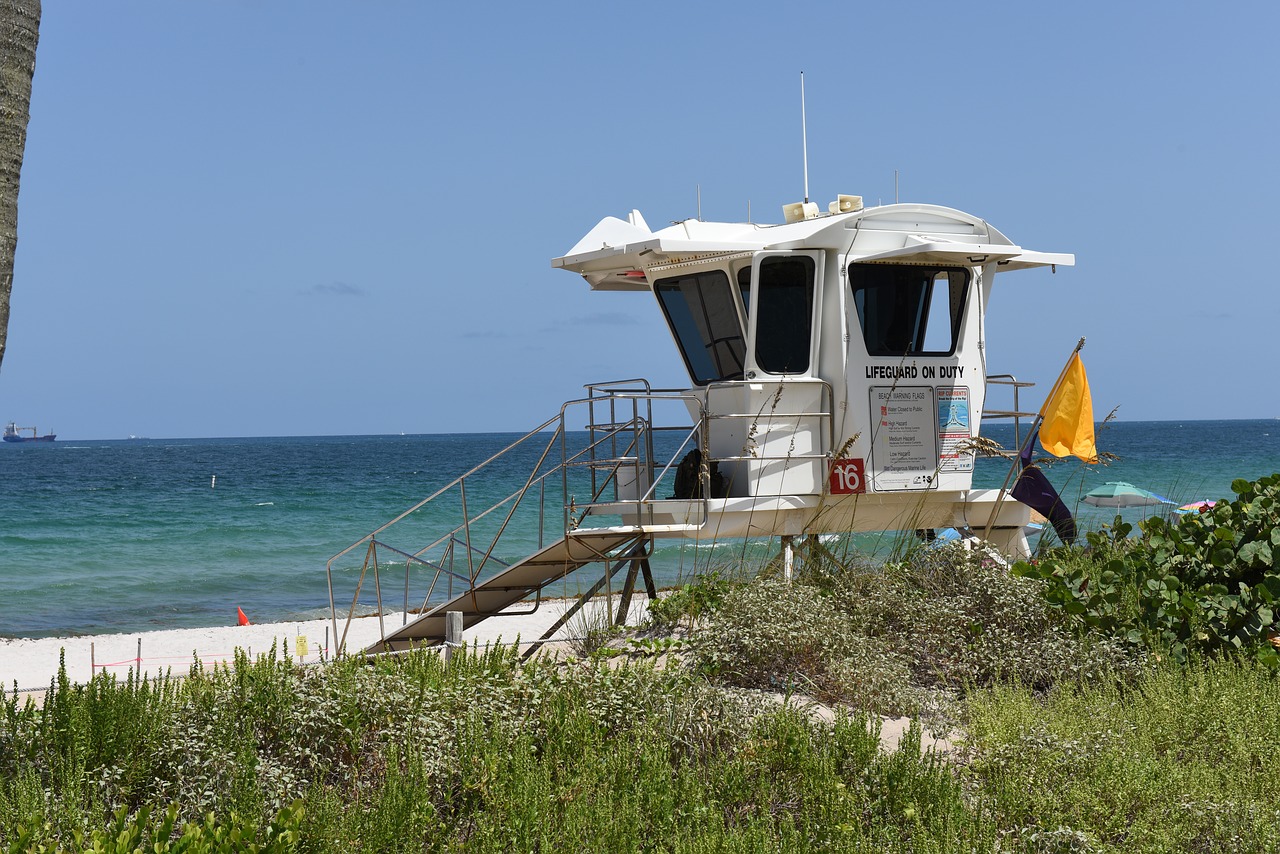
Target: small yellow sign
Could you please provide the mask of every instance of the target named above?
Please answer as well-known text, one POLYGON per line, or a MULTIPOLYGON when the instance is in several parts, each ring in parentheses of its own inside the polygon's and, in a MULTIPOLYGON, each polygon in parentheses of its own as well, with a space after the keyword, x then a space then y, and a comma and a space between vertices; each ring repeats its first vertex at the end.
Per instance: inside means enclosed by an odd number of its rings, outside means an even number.
POLYGON ((309 654, 308 642, 306 636, 296 636, 296 653, 299 659, 305 659, 309 654))

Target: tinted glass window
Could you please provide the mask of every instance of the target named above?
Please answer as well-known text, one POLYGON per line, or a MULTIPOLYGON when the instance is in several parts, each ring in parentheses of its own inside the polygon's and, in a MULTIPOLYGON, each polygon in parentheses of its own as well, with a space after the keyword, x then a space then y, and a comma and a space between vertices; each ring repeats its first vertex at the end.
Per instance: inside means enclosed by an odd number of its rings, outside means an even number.
POLYGON ((750 302, 751 268, 748 264, 737 271, 737 278, 738 286, 744 308, 745 316, 749 318, 750 314, 750 302))
POLYGON ((762 370, 776 374, 803 373, 809 369, 812 336, 815 266, 813 258, 806 256, 768 256, 762 260, 759 269, 760 280, 757 293, 755 355, 757 364, 762 370))
POLYGON ((849 280, 868 353, 881 356, 932 355, 951 355, 955 351, 969 283, 969 271, 964 268, 944 268, 935 266, 855 264, 849 266, 849 280))
POLYGON ((722 270, 700 273, 659 280, 655 285, 655 290, 694 383, 701 386, 714 381, 743 378, 745 358, 745 341, 728 277, 722 270))

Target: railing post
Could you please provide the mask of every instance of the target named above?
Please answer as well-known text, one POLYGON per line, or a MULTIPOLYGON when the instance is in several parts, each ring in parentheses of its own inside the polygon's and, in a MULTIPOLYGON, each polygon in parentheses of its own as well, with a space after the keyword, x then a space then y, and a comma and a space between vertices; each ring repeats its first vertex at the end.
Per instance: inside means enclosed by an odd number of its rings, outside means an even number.
POLYGON ((560 465, 562 480, 562 535, 567 535, 570 527, 569 522, 570 515, 569 504, 569 498, 567 440, 567 431, 565 425, 565 411, 563 406, 561 410, 559 427, 561 451, 561 461, 560 465))
POLYGON ((652 521, 652 515, 643 516, 643 502, 647 493, 645 468, 646 464, 644 450, 642 443, 644 427, 639 417, 639 398, 631 397, 632 413, 631 419, 633 435, 630 445, 634 452, 635 459, 634 472, 636 499, 636 520, 638 525, 643 525, 648 521, 652 521))
POLYGON ((545 479, 539 479, 539 511, 538 534, 538 551, 542 550, 544 546, 545 506, 545 479))
POLYGON ((468 560, 469 577, 473 586, 475 581, 475 576, 473 552, 471 544, 470 527, 470 521, 467 509, 465 482, 465 478, 461 478, 459 482, 461 506, 463 516, 464 536, 468 560))
POLYGON ((380 582, 380 566, 375 552, 373 565, 376 597, 378 611, 378 615, 380 636, 385 637, 384 614, 380 582))
POLYGON ((456 541, 456 537, 450 536, 446 550, 447 550, 449 571, 448 574, 448 596, 449 600, 453 600, 453 585, 456 572, 456 566, 454 545, 456 541))

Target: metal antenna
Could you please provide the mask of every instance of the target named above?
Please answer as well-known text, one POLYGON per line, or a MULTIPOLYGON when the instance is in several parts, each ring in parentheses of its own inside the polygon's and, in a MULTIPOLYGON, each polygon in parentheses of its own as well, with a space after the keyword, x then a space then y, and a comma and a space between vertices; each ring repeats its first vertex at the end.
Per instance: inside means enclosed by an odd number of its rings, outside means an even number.
POLYGON ((802 118, 802 138, 803 160, 804 184, 804 202, 807 204, 809 200, 809 190, 807 156, 807 125, 805 111, 804 74, 800 71, 801 96, 802 118))

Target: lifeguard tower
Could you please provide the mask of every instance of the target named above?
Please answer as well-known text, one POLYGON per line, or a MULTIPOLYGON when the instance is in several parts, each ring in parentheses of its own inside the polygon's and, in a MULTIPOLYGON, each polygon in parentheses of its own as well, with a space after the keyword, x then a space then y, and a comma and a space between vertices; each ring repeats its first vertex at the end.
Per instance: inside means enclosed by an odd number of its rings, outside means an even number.
POLYGON ((781 225, 686 221, 652 232, 639 212, 604 219, 552 266, 581 275, 593 289, 652 295, 689 372, 689 388, 656 390, 642 379, 600 383, 513 445, 338 555, 329 562, 331 606, 335 563, 365 550, 352 611, 370 577, 384 611, 382 573, 404 565, 405 614, 369 652, 391 651, 443 641, 445 611, 463 611, 465 627, 523 600, 536 609, 543 589, 591 563, 604 568, 594 594, 623 566, 630 567, 620 593, 619 620, 641 572, 653 593, 646 560, 654 539, 676 537, 699 541, 779 536, 786 550, 794 537, 854 531, 972 528, 1008 554, 1025 554, 1029 509, 995 490, 973 489, 974 451, 989 387, 984 316, 997 274, 1033 267, 1073 265, 1073 255, 1024 250, 979 217, 937 205, 901 204, 864 208, 858 196, 840 196, 823 212, 810 202, 785 206, 781 225), (523 489, 469 513, 467 496, 483 469, 521 455, 537 461, 523 489), (392 533, 433 504, 461 494, 460 512, 420 546, 392 545, 392 533), (519 514, 537 510, 537 547, 522 558, 502 562, 500 542, 519 514))

